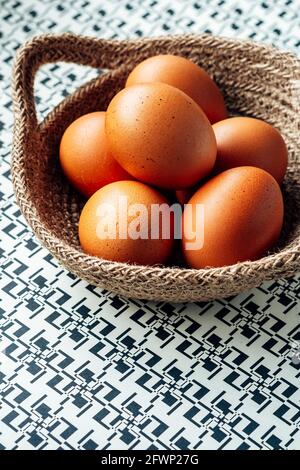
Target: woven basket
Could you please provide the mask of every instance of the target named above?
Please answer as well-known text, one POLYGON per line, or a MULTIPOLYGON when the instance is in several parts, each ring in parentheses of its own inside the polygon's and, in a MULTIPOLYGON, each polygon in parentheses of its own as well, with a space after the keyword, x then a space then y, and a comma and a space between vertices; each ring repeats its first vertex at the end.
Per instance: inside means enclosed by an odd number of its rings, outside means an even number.
POLYGON ((12 168, 13 182, 17 199, 23 214, 41 243, 69 270, 90 283, 129 297, 170 301, 200 301, 229 296, 259 285, 262 281, 292 276, 300 269, 300 228, 299 95, 300 63, 292 54, 279 52, 275 49, 254 43, 214 37, 208 35, 168 37, 127 41, 115 41, 82 37, 70 34, 41 36, 33 39, 19 50, 15 62, 13 76, 13 96, 15 117, 12 168), (277 247, 265 257, 257 261, 240 263, 229 267, 197 270, 175 267, 148 267, 107 261, 84 254, 80 247, 77 232, 78 219, 84 201, 68 184, 62 175, 58 162, 58 148, 61 137, 66 127, 80 115, 98 110, 105 110, 113 95, 123 87, 127 75, 134 65, 147 57, 160 53, 170 53, 184 56, 204 67, 216 81, 223 91, 230 113, 252 116, 263 119, 274 125, 282 132, 289 149, 289 166, 283 189, 286 207, 284 230, 277 247), (105 69, 105 73, 87 83, 78 89, 51 112, 41 124, 37 122, 33 91, 34 79, 37 69, 44 63, 64 61, 105 69))

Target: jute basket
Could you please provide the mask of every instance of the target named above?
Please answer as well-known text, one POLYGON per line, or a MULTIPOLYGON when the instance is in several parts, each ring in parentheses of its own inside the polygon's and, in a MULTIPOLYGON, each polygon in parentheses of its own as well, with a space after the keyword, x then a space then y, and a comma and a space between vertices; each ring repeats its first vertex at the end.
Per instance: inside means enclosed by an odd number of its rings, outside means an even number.
POLYGON ((129 297, 170 301, 200 301, 230 296, 258 285, 267 280, 291 276, 300 270, 300 216, 299 95, 300 63, 292 54, 279 52, 275 49, 254 43, 214 37, 206 35, 170 37, 125 41, 105 40, 65 34, 35 37, 18 51, 13 70, 13 96, 15 117, 12 168, 13 182, 17 199, 23 214, 41 243, 69 270, 90 283, 129 297), (145 58, 160 53, 170 53, 184 56, 203 66, 216 81, 223 91, 230 113, 246 115, 261 118, 276 126, 283 134, 289 149, 289 166, 283 189, 286 207, 284 230, 276 248, 265 257, 255 262, 244 262, 224 268, 195 270, 178 267, 147 267, 106 261, 83 254, 79 244, 77 230, 79 214, 84 201, 67 183, 61 172, 58 162, 58 146, 65 128, 80 115, 98 110, 105 110, 113 95, 123 87, 127 75, 134 65, 145 58), (78 89, 51 112, 41 124, 37 122, 33 88, 36 71, 44 63, 66 61, 106 69, 105 73, 87 83, 78 89))

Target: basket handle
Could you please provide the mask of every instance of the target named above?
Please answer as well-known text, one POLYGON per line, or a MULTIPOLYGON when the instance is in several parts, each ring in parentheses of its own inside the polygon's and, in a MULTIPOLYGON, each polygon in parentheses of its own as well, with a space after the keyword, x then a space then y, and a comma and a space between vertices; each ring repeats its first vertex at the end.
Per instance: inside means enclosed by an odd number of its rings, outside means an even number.
POLYGON ((201 43, 198 36, 190 35, 184 35, 173 37, 168 36, 127 40, 112 40, 81 36, 70 33, 54 35, 48 34, 34 37, 18 50, 14 63, 12 85, 15 123, 20 130, 19 134, 25 136, 27 132, 38 131, 38 123, 34 97, 34 81, 36 73, 41 66, 47 63, 53 63, 61 61, 105 69, 116 69, 122 65, 127 66, 133 65, 152 55, 174 53, 174 44, 178 52, 179 48, 183 55, 189 56, 191 50, 205 47, 214 49, 218 44, 218 40, 209 35, 201 35, 201 43))
POLYGON ((38 124, 34 95, 34 81, 36 73, 41 66, 47 63, 53 63, 61 61, 66 62, 73 62, 77 64, 86 65, 96 68, 114 69, 123 63, 129 60, 128 54, 123 54, 128 51, 133 45, 126 41, 117 41, 84 37, 66 33, 61 35, 45 35, 34 38, 19 49, 14 62, 12 88, 13 86, 13 97, 15 120, 29 130, 37 130, 38 124))

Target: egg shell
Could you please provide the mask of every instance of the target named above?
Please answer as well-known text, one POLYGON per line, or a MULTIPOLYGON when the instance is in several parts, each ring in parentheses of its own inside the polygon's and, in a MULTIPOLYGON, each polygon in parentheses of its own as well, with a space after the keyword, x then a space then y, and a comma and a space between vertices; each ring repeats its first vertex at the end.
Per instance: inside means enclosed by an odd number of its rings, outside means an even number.
POLYGON ((125 86, 129 86, 141 83, 162 82, 173 86, 183 91, 195 101, 200 106, 212 124, 227 117, 227 112, 224 100, 221 91, 205 70, 193 62, 181 56, 167 55, 159 55, 151 57, 138 64, 129 75, 125 86))
POLYGON ((166 262, 171 253, 173 245, 173 221, 171 217, 170 222, 170 237, 163 240, 161 230, 158 239, 151 238, 151 208, 153 204, 168 204, 168 200, 156 190, 142 183, 134 181, 122 181, 109 184, 97 191, 87 202, 84 207, 80 216, 79 225, 79 237, 82 248, 87 253, 108 260, 146 265, 162 264, 166 262), (142 217, 143 221, 148 224, 148 230, 147 239, 138 238, 134 239, 129 236, 120 239, 119 228, 124 222, 120 220, 128 213, 128 223, 126 230, 135 217, 123 208, 126 206, 119 205, 122 197, 126 197, 128 208, 134 204, 143 204, 147 211, 142 217), (99 214, 100 207, 109 204, 109 211, 108 216, 102 213, 102 217, 108 217, 108 221, 107 231, 112 238, 108 238, 99 234, 99 223, 101 218, 102 224, 106 224, 99 214), (111 214, 115 213, 116 217, 111 214))
POLYGON ((184 93, 178 89, 162 83, 150 83, 131 86, 120 91, 112 100, 108 107, 106 115, 106 133, 110 151, 122 167, 133 176, 141 181, 166 189, 183 189, 191 186, 210 173, 214 165, 216 156, 216 144, 212 127, 204 113, 196 103, 184 93))
POLYGON ((255 260, 263 256, 277 241, 282 228, 284 210, 282 194, 279 185, 271 175, 263 170, 253 167, 238 167, 224 172, 211 179, 198 190, 189 201, 192 208, 191 215, 185 208, 183 218, 183 226, 188 223, 198 235, 200 240, 199 232, 205 236, 203 246, 195 250, 187 248, 187 242, 193 241, 193 236, 190 241, 183 230, 183 252, 188 265, 194 268, 217 267, 225 266, 248 260, 255 260), (204 211, 204 221, 196 218, 195 213, 197 204, 203 205, 204 211))
POLYGON ((279 131, 269 124, 261 120, 248 117, 234 117, 219 122, 213 125, 217 143, 217 156, 215 170, 219 172, 235 167, 248 165, 257 167, 263 169, 268 172, 281 184, 284 178, 286 172, 288 160, 288 153, 284 140, 279 131))
POLYGON ((109 183, 120 180, 127 180, 132 178, 117 162, 112 156, 108 149, 105 132, 105 112, 94 112, 82 116, 75 120, 65 131, 61 140, 60 147, 60 162, 64 173, 73 186, 80 192, 88 197, 103 186, 109 183))
POLYGON ((188 188, 190 189, 179 190, 175 191, 175 195, 176 199, 179 203, 183 205, 189 201, 193 194, 196 190, 195 188, 188 188))

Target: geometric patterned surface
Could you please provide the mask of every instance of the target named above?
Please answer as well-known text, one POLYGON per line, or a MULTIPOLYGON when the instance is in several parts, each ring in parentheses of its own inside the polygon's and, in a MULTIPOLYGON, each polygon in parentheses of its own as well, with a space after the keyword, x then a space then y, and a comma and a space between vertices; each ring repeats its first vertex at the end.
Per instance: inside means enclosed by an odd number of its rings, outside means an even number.
MULTIPOLYGON (((26 39, 40 33, 70 31, 102 37, 118 38, 205 31, 227 36, 250 38, 272 44, 297 54, 300 49, 300 1, 294 0, 240 2, 235 0, 187 1, 94 1, 72 0, 58 1, 0 0, 0 150, 1 154, 0 199, 1 208, 0 237, 0 449, 300 449, 300 274, 292 279, 265 283, 260 287, 231 298, 204 303, 172 304, 128 300, 89 285, 64 270, 35 239, 21 215, 14 199, 9 170, 13 121, 10 88, 12 60, 16 50, 26 39)), ((70 64, 44 66, 37 76, 36 92, 39 114, 43 116, 68 93, 85 80, 94 76, 95 71, 70 64)))

